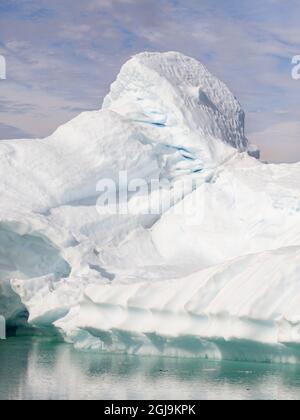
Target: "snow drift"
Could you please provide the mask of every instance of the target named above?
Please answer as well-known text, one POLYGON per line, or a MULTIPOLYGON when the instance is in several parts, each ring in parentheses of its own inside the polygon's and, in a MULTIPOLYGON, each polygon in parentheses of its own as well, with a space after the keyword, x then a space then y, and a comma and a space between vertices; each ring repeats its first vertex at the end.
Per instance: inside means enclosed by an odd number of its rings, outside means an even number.
MULTIPOLYGON (((197 61, 177 53, 143 53, 134 57, 124 65, 100 111, 82 113, 46 139, 2 141, 0 147, 0 311, 11 323, 19 323, 27 314, 29 323, 38 327, 56 326, 67 340, 80 348, 146 354, 300 362, 300 165, 267 165, 254 158, 259 152, 249 144, 244 131, 244 113, 236 99, 225 85, 214 77, 197 61), (153 201, 173 190, 179 181, 195 183, 193 188, 182 188, 174 200, 155 214, 139 211, 125 214, 98 212, 99 181, 108 179, 114 182, 119 193, 125 189, 118 176, 125 171, 129 182, 142 179, 149 186, 153 180, 166 181, 164 188, 149 190, 153 201), (176 211, 183 205, 186 211, 176 211)), ((149 198, 138 189, 124 196, 132 208, 146 209, 149 198)))

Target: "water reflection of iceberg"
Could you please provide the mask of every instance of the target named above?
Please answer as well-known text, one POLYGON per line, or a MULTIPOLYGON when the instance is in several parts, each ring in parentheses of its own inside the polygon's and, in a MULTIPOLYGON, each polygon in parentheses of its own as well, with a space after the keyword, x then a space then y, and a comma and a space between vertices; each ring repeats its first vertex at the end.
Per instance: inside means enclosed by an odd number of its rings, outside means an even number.
POLYGON ((71 346, 48 339, 14 338, 0 344, 0 399, 131 399, 209 399, 213 398, 228 399, 276 399, 295 398, 299 396, 300 367, 296 365, 281 365, 232 362, 211 362, 203 360, 154 357, 140 357, 124 355, 114 355, 75 351, 71 346))

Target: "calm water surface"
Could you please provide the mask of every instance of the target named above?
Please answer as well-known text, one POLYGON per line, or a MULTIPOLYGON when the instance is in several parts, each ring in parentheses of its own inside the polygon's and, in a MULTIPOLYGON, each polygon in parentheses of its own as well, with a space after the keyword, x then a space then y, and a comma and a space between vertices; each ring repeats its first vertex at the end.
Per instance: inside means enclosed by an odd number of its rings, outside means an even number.
POLYGON ((228 362, 212 362, 196 360, 109 355, 79 352, 69 345, 44 338, 17 337, 0 342, 0 400, 15 399, 205 399, 300 399, 300 366, 292 365, 280 365, 228 362))

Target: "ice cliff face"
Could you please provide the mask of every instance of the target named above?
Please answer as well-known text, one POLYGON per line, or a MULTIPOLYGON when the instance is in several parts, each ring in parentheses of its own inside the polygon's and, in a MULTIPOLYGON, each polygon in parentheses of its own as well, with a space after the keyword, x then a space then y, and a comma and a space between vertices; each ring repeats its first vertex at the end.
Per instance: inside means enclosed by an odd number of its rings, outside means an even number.
POLYGON ((124 65, 100 111, 84 113, 60 128, 48 139, 0 141, 0 310, 10 323, 23 322, 28 313, 30 323, 39 327, 56 326, 67 340, 82 348, 139 353, 296 362, 300 361, 300 185, 300 165, 266 165, 248 155, 257 154, 244 135, 244 114, 238 102, 225 85, 214 77, 197 61, 177 53, 145 53, 134 57, 124 65), (113 213, 99 212, 99 184, 110 179, 130 211, 113 213), (163 205, 154 215, 147 212, 149 200, 163 205), (135 187, 129 193, 120 176, 121 171, 135 187), (162 185, 144 191, 139 180, 148 188, 156 180, 162 185), (173 202, 166 201, 169 191, 175 192, 173 202))

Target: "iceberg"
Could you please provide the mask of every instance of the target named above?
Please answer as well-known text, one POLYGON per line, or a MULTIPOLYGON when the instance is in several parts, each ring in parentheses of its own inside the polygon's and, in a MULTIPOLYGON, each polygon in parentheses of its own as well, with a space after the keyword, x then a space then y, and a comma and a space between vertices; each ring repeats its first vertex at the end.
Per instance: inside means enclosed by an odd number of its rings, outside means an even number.
POLYGON ((59 128, 49 138, 0 141, 0 314, 12 325, 29 324, 40 328, 55 327, 67 341, 82 349, 173 356, 258 360, 297 363, 300 359, 300 164, 267 164, 260 161, 258 149, 245 137, 245 114, 234 95, 198 61, 175 52, 163 53, 141 53, 132 58, 124 65, 99 111, 85 112, 59 128), (103 186, 113 186, 118 202, 109 194, 104 196, 115 204, 112 212, 98 205, 104 191, 103 186), (154 211, 149 212, 149 202, 163 204, 154 211))

